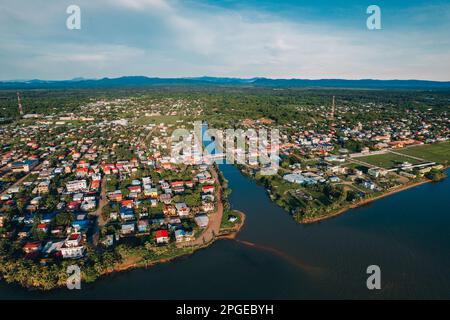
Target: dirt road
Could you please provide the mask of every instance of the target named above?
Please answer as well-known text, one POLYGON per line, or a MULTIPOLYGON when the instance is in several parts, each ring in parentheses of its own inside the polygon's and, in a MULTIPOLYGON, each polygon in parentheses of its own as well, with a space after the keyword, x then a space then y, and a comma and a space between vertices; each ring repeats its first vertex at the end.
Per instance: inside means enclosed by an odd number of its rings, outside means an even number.
MULTIPOLYGON (((219 235, 223 212, 222 195, 222 189, 220 183, 216 193, 217 205, 217 209, 209 215, 209 221, 208 225, 199 237, 193 241, 186 242, 178 244, 181 246, 193 246, 202 245, 212 241, 215 237, 219 235)), ((218 173, 214 167, 210 171, 215 180, 215 181, 219 182, 218 173)))
POLYGON ((107 204, 106 189, 106 177, 104 174, 102 178, 101 187, 100 198, 98 206, 95 212, 91 213, 94 215, 98 217, 98 223, 99 227, 101 227, 105 225, 107 221, 104 220, 102 214, 102 208, 107 204))

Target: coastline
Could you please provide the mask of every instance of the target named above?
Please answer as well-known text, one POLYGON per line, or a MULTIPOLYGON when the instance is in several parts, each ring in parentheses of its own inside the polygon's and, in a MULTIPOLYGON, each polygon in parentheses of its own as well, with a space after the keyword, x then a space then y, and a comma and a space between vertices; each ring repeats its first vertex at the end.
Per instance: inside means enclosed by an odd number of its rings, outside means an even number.
MULTIPOLYGON (((117 263, 112 267, 106 269, 99 273, 96 278, 88 281, 84 280, 82 282, 93 283, 106 276, 129 270, 141 268, 148 268, 158 264, 169 262, 177 259, 191 255, 197 251, 208 247, 213 244, 216 240, 227 239, 234 239, 242 227, 245 221, 245 214, 240 211, 234 210, 240 217, 240 222, 231 228, 221 229, 221 223, 224 210, 223 197, 222 199, 223 186, 218 182, 216 196, 218 201, 218 205, 215 211, 210 215, 209 224, 203 231, 200 236, 192 241, 177 243, 162 254, 160 258, 157 257, 153 260, 147 260, 143 255, 128 255, 124 257, 122 261, 117 263)), ((18 284, 26 289, 31 290, 50 291, 56 289, 65 287, 66 284, 65 279, 60 279, 55 284, 49 287, 43 287, 39 285, 30 285, 18 284)), ((220 181, 218 175, 218 170, 212 167, 211 172, 216 181, 220 181)), ((0 273, 0 281, 4 280, 0 273)))
POLYGON ((384 193, 373 198, 365 199, 356 203, 350 204, 330 214, 321 216, 303 219, 303 220, 298 222, 301 224, 311 224, 332 218, 342 214, 351 209, 355 209, 370 203, 389 196, 405 190, 413 188, 417 186, 432 182, 434 181, 424 178, 422 180, 412 183, 403 185, 399 187, 391 189, 391 190, 384 193))
MULTIPOLYGON (((345 213, 346 212, 351 209, 355 209, 361 207, 370 203, 389 196, 402 191, 424 184, 429 183, 434 181, 424 177, 419 180, 412 183, 409 183, 392 188, 390 190, 375 197, 371 198, 364 199, 356 203, 348 204, 345 206, 336 210, 336 211, 321 216, 306 218, 300 221, 296 220, 297 223, 305 225, 312 224, 329 219, 330 219, 345 213)), ((251 178, 251 175, 241 169, 240 171, 243 175, 251 178)), ((445 171, 450 168, 450 166, 445 166, 441 171, 445 171)))
MULTIPOLYGON (((170 262, 176 259, 189 256, 193 254, 197 251, 208 247, 218 240, 225 239, 231 240, 236 238, 237 234, 241 229, 245 222, 246 215, 242 211, 234 210, 233 211, 240 215, 240 223, 232 228, 224 229, 220 228, 220 223, 222 220, 223 211, 222 198, 222 186, 220 183, 216 194, 219 205, 213 216, 210 220, 209 224, 200 237, 191 243, 187 242, 180 244, 176 249, 186 250, 186 252, 170 257, 165 257, 150 261, 143 261, 141 256, 129 256, 122 262, 118 264, 113 268, 108 269, 99 276, 102 277, 129 270, 140 268, 148 268, 158 264, 170 262), (202 242, 198 241, 202 238, 202 242)), ((217 169, 212 168, 211 172, 217 181, 219 181, 217 169)))
POLYGON ((158 264, 165 263, 175 260, 179 258, 186 257, 191 255, 195 253, 196 251, 204 249, 208 247, 218 240, 231 240, 235 239, 238 233, 241 229, 245 222, 246 216, 242 211, 234 210, 236 212, 240 215, 241 219, 240 223, 236 226, 232 228, 228 229, 223 229, 219 234, 209 241, 201 245, 191 246, 186 246, 181 248, 192 249, 187 252, 182 254, 167 258, 163 258, 151 261, 142 261, 142 258, 137 256, 131 256, 127 258, 130 260, 137 260, 133 262, 125 261, 119 264, 115 267, 104 272, 100 277, 106 276, 125 271, 140 268, 148 268, 158 264))
MULTIPOLYGON (((234 239, 245 223, 245 214, 241 211, 233 210, 240 215, 241 219, 240 223, 232 229, 220 229, 220 224, 222 220, 223 210, 222 185, 219 183, 216 193, 218 204, 217 210, 213 213, 208 226, 203 232, 201 236, 190 243, 186 242, 182 243, 177 246, 177 249, 186 250, 186 252, 170 257, 166 257, 150 261, 143 261, 141 256, 129 256, 122 262, 118 264, 113 268, 107 270, 99 276, 102 277, 129 270, 140 268, 148 268, 158 264, 172 261, 180 258, 189 256, 193 254, 197 251, 208 247, 213 244, 216 240, 227 239, 234 239)), ((211 172, 216 181, 220 181, 218 169, 212 167, 211 172)))

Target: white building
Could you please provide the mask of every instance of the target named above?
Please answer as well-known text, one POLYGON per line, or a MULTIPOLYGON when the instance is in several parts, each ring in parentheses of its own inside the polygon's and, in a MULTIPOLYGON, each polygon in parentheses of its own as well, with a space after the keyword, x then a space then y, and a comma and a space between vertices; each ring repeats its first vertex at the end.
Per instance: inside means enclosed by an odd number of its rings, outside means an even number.
POLYGON ((82 179, 84 180, 75 180, 67 182, 66 187, 67 191, 70 192, 70 193, 79 191, 87 188, 87 184, 86 180, 82 179))
POLYGON ((85 250, 84 246, 81 245, 82 237, 81 233, 74 233, 70 235, 69 235, 64 242, 64 245, 60 248, 63 258, 70 258, 74 259, 76 258, 80 258, 84 256, 85 250))

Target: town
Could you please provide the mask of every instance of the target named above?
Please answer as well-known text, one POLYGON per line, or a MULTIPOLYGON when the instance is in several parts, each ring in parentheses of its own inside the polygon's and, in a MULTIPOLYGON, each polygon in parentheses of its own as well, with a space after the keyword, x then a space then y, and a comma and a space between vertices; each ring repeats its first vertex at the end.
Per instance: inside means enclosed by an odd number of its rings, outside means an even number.
MULTIPOLYGON (((236 230, 244 217, 231 209, 227 201, 229 190, 217 165, 202 161, 180 161, 171 156, 171 133, 178 128, 193 129, 195 121, 204 121, 217 128, 276 129, 280 132, 278 151, 280 167, 273 175, 262 175, 258 163, 238 164, 242 173, 251 177, 266 188, 272 200, 287 210, 298 222, 305 223, 317 221, 342 212, 351 207, 423 182, 441 179, 450 159, 448 97, 423 95, 417 98, 428 102, 427 106, 410 107, 393 103, 396 97, 382 101, 368 92, 363 99, 351 92, 253 92, 227 93, 184 90, 165 93, 154 91, 121 92, 119 96, 105 97, 103 92, 85 92, 77 100, 69 94, 63 97, 45 92, 3 92, 1 136, 0 165, 0 246, 3 278, 30 286, 52 288, 62 283, 62 276, 50 275, 45 279, 24 275, 36 266, 45 267, 65 266, 74 259, 86 264, 85 278, 94 280, 98 276, 116 270, 139 266, 189 253, 210 243, 227 230, 236 230), (19 265, 26 273, 17 275, 11 271, 19 265)), ((401 92, 401 101, 407 93, 401 92)))

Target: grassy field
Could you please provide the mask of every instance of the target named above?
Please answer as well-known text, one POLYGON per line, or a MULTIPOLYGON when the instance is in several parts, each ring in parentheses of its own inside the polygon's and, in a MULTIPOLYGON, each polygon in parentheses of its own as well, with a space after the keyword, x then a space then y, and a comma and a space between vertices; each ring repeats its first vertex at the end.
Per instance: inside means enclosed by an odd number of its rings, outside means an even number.
POLYGON ((228 210, 223 213, 222 218, 220 229, 228 229, 236 227, 236 225, 240 224, 241 222, 241 215, 240 213, 235 211, 228 210), (233 222, 227 220, 231 216, 233 216, 237 218, 237 220, 233 222))
POLYGON ((450 142, 443 142, 441 143, 410 147, 403 149, 399 149, 398 152, 403 154, 417 157, 422 158, 428 161, 431 161, 443 164, 450 164, 450 142))
POLYGON ((398 164, 405 162, 410 162, 408 163, 416 164, 421 163, 420 161, 410 158, 406 156, 402 156, 395 154, 389 153, 385 153, 387 154, 372 155, 363 157, 360 157, 356 158, 356 159, 373 165, 387 169, 393 168, 394 167, 398 164))

